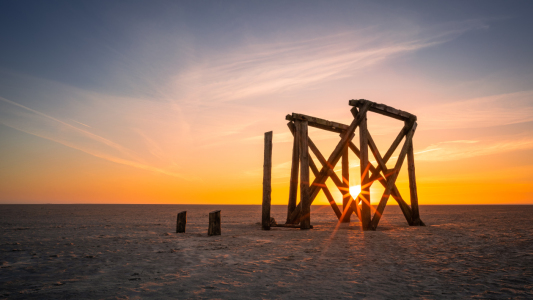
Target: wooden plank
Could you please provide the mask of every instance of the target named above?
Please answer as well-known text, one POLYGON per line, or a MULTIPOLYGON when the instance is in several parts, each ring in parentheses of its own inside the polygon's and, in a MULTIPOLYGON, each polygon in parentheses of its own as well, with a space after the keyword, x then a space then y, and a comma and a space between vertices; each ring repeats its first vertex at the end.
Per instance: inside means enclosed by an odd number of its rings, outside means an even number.
POLYGON ((177 218, 176 233, 185 233, 186 225, 186 211, 182 211, 177 214, 177 218))
POLYGON ((413 141, 411 140, 407 155, 408 165, 408 172, 410 193, 412 216, 412 223, 409 225, 416 226, 425 226, 425 224, 421 221, 419 213, 418 200, 416 180, 415 172, 414 151, 413 141))
POLYGON ((289 122, 287 125, 293 134, 294 139, 293 140, 292 159, 290 181, 289 192, 289 196, 287 216, 286 223, 290 223, 290 217, 294 211, 296 207, 297 201, 298 179, 299 171, 299 142, 297 132, 297 126, 295 126, 293 122, 289 122))
MULTIPOLYGON (((347 187, 348 189, 348 195, 349 193, 349 162, 348 151, 350 150, 346 146, 344 152, 343 150, 341 165, 342 163, 342 179, 343 187, 347 187)), ((343 195, 343 208, 344 216, 341 221, 341 222, 345 223, 349 223, 352 212, 350 205, 351 198, 349 197, 345 197, 345 195, 343 195)))
POLYGON ((360 136, 360 162, 361 184, 361 191, 360 196, 362 203, 361 211, 362 221, 361 220, 363 230, 370 230, 374 229, 371 223, 370 189, 369 174, 368 144, 367 129, 367 120, 365 115, 359 126, 360 136))
POLYGON ((216 210, 209 213, 209 220, 208 235, 210 236, 217 235, 221 235, 221 225, 220 210, 216 210))
POLYGON ((302 114, 292 113, 292 115, 287 115, 285 120, 293 121, 300 120, 304 120, 308 121, 308 126, 310 126, 318 128, 329 131, 336 132, 340 133, 348 129, 349 126, 347 125, 323 119, 302 114))
POLYGON ((353 99, 349 101, 349 105, 357 107, 361 107, 364 103, 369 102, 370 104, 369 111, 377 113, 397 119, 404 121, 414 118, 416 121, 416 116, 407 112, 382 104, 363 99, 357 100, 353 99))
MULTIPOLYGON (((342 213, 334 200, 334 199, 329 190, 324 184, 323 186, 321 186, 322 190, 335 213, 339 219, 342 214, 342 213)), ((319 172, 312 158, 309 155, 309 164, 312 171, 315 177, 319 176, 319 172)), ((308 144, 315 154, 316 156, 318 152, 319 156, 322 156, 310 138, 308 136, 308 144), (311 148, 311 144, 314 148, 315 150, 311 148)), ((286 125, 288 125, 289 129, 293 135, 294 136, 296 137, 296 126, 291 122, 290 122, 286 125)), ((289 221, 288 219, 287 223, 287 225, 289 221)))
POLYGON ((264 143, 264 154, 263 177, 263 186, 262 209, 262 230, 270 230, 270 222, 271 200, 271 181, 272 159, 272 145, 273 131, 265 132, 264 143))
MULTIPOLYGON (((347 143, 353 138, 355 130, 359 124, 362 120, 362 115, 358 113, 358 116, 353 120, 348 129, 344 132, 341 139, 334 150, 331 154, 327 161, 327 166, 322 168, 318 177, 316 177, 312 185, 310 200, 314 200, 320 189, 319 185, 324 184, 324 183, 328 177, 328 170, 334 168, 336 164, 339 160, 343 150, 347 143)), ((300 212, 301 208, 301 202, 296 208, 291 217, 291 221, 295 222, 300 212)), ((368 110, 369 104, 364 104, 360 109, 363 114, 368 110)))
POLYGON ((298 133, 300 152, 300 163, 301 167, 300 172, 300 193, 301 213, 300 228, 303 230, 310 229, 310 208, 311 204, 309 186, 310 179, 309 172, 309 164, 308 141, 308 124, 305 120, 299 122, 299 128, 298 133))
POLYGON ((372 220, 372 224, 373 228, 376 228, 378 224, 383 212, 392 189, 395 184, 397 178, 402 166, 403 162, 405 158, 413 136, 417 126, 416 122, 414 122, 412 127, 406 137, 406 140, 398 157, 398 159, 394 168, 394 173, 387 178, 387 185, 384 192, 376 211, 372 220))

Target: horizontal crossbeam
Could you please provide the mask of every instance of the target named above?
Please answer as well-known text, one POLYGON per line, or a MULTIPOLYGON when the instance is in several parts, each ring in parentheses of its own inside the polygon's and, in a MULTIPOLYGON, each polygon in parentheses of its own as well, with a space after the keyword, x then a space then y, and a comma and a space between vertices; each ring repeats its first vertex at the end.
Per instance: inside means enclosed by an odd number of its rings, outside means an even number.
POLYGON ((369 111, 377 113, 394 118, 400 120, 405 121, 414 118, 416 121, 416 116, 407 112, 400 110, 394 108, 383 104, 377 103, 368 100, 362 99, 357 100, 349 100, 349 105, 354 106, 360 108, 366 102, 370 103, 369 111))
POLYGON ((331 121, 302 114, 292 113, 292 115, 287 115, 285 119, 289 121, 302 120, 308 120, 308 125, 314 127, 334 132, 341 133, 346 130, 350 126, 339 123, 331 121))

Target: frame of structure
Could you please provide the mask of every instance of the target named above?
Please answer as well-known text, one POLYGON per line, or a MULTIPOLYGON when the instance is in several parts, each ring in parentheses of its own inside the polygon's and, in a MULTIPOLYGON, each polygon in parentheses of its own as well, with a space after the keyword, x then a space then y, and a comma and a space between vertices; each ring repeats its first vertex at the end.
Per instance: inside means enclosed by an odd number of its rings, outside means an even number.
POLYGON ((287 218, 286 224, 300 224, 300 229, 307 229, 310 225, 310 206, 321 189, 322 190, 340 222, 349 222, 351 214, 355 213, 359 219, 363 230, 376 230, 388 200, 391 195, 398 203, 409 225, 414 226, 425 226, 419 217, 418 201, 414 163, 413 138, 417 125, 415 115, 388 106, 363 99, 348 101, 352 107, 351 112, 354 118, 350 125, 343 124, 301 114, 294 113, 286 116, 287 124, 294 137, 287 218), (367 127, 367 111, 377 113, 403 121, 404 126, 384 156, 380 154, 367 127), (341 139, 327 160, 309 137, 307 130, 308 126, 339 133, 341 139), (361 173, 361 192, 354 200, 349 191, 348 148, 360 159, 361 173), (408 169, 411 207, 404 201, 396 185, 396 180, 406 157, 408 161, 408 169), (376 180, 386 188, 376 209, 370 205, 370 187, 376 180), (343 196, 343 205, 342 210, 338 207, 325 183, 330 177, 343 196), (405 137, 405 140, 394 168, 390 169, 385 165, 405 137), (338 177, 333 170, 342 157, 342 179, 338 177), (360 145, 359 149, 352 141, 359 126, 360 145), (308 154, 309 148, 320 162, 320 170, 308 154), (377 166, 373 166, 369 161, 369 148, 377 162, 377 166), (298 184, 300 182, 300 202, 296 203, 298 184), (309 168, 316 178, 309 184, 309 168))

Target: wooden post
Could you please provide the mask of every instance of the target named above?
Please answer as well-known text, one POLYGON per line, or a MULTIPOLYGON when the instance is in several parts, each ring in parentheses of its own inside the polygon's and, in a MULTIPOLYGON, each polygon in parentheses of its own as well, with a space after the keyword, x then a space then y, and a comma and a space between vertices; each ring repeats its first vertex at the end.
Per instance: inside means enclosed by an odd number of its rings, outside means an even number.
POLYGON ((210 236, 217 235, 221 235, 221 225, 220 210, 216 210, 209 213, 209 220, 208 235, 210 236))
MULTIPOLYGON (((347 146, 342 155, 342 181, 345 187, 348 188, 348 194, 346 195, 351 195, 349 192, 349 186, 350 188, 349 179, 349 161, 348 152, 349 148, 347 146)), ((352 212, 349 203, 351 201, 351 197, 345 197, 345 195, 343 195, 343 208, 344 216, 341 222, 345 223, 349 223, 352 212)))
POLYGON ((371 217, 370 197, 369 178, 369 171, 368 148, 367 125, 366 111, 364 113, 363 118, 361 122, 359 127, 360 131, 360 162, 361 184, 361 191, 360 196, 362 204, 361 221, 363 230, 372 230, 371 217))
POLYGON ((416 226, 426 226, 420 219, 418 203, 418 199, 416 181, 415 171, 414 156, 414 150, 412 138, 410 143, 407 155, 408 163, 408 169, 409 183, 411 204, 412 216, 412 223, 409 225, 416 226))
POLYGON ((262 210, 262 230, 270 230, 270 222, 271 200, 271 180, 272 158, 272 141, 273 131, 265 132, 264 149, 264 154, 263 177, 263 187, 262 210))
POLYGON ((186 224, 186 211, 182 211, 177 214, 177 220, 176 233, 183 233, 185 232, 186 224))
POLYGON ((301 212, 301 216, 300 227, 302 230, 306 229, 310 229, 310 208, 311 202, 310 198, 309 185, 310 178, 309 173, 309 164, 308 141, 308 125, 307 121, 299 121, 299 127, 298 134, 300 153, 300 162, 301 166, 300 173, 300 194, 301 212))
POLYGON ((299 170, 299 140, 298 136, 299 125, 299 121, 296 121, 295 124, 290 122, 287 124, 289 128, 294 127, 295 132, 293 133, 294 139, 293 143, 292 158, 291 172, 290 183, 289 196, 287 218, 286 222, 287 224, 291 223, 290 218, 296 207, 297 201, 298 180, 299 170))

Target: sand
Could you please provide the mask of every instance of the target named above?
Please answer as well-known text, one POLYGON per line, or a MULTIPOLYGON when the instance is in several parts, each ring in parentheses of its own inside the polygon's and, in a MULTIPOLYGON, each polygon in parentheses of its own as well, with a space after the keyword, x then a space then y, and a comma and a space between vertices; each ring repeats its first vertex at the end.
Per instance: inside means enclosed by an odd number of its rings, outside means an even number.
MULTIPOLYGON (((313 206, 312 211, 313 230, 277 228, 263 232, 258 224, 261 208, 257 206, 123 205, 1 205, 0 280, 0 297, 10 299, 131 299, 138 298, 173 299, 204 298, 247 299, 251 298, 284 299, 368 298, 373 299, 418 298, 504 298, 533 299, 533 206, 421 206, 421 216, 427 227, 408 227, 397 206, 389 206, 376 232, 361 232, 357 222, 337 227, 334 215, 329 207, 313 206), (207 237, 208 211, 222 209, 222 236, 207 237), (176 212, 188 210, 187 233, 175 234, 176 212)), ((273 206, 273 215, 279 222, 285 218, 285 207, 273 206)))

